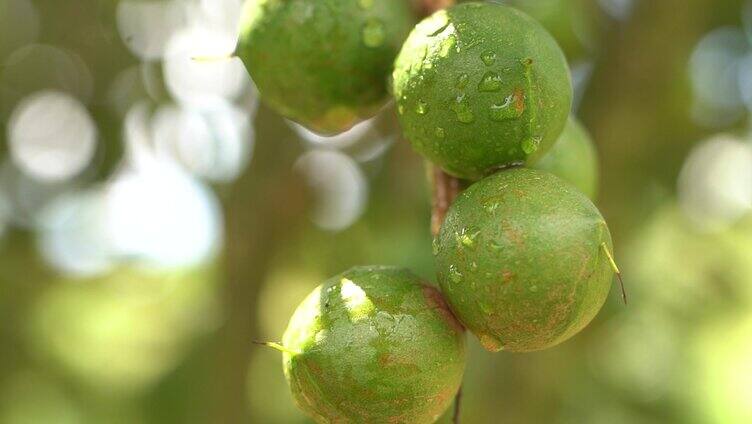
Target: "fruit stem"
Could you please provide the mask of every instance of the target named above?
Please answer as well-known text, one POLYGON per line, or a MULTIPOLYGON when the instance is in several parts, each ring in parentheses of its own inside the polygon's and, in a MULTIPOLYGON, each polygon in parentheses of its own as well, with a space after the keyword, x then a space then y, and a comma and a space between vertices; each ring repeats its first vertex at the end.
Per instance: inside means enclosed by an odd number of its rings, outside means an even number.
POLYGON ((623 301, 626 306, 627 302, 627 297, 625 288, 621 272, 616 263, 614 259, 605 242, 600 245, 606 255, 614 272, 615 273, 620 284, 622 296, 623 301))
POLYGON ((280 343, 274 342, 273 342, 252 341, 253 345, 254 344, 271 348, 283 353, 287 353, 291 355, 298 355, 299 353, 286 348, 280 343))

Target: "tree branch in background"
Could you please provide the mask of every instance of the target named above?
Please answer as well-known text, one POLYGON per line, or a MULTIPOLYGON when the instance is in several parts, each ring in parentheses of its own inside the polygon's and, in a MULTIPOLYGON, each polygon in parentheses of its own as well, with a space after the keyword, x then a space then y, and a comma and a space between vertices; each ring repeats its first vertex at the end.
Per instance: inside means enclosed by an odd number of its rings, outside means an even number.
MULTIPOLYGON (((224 291, 226 321, 213 342, 216 352, 212 391, 214 395, 208 421, 219 423, 236 423, 249 422, 249 408, 246 388, 248 367, 252 348, 251 341, 259 336, 256 313, 259 293, 268 275, 274 252, 297 232, 307 209, 305 184, 303 180, 290 171, 301 150, 297 142, 273 142, 273 127, 268 128, 262 123, 274 121, 269 116, 256 119, 258 139, 265 142, 256 143, 253 160, 248 170, 225 194, 224 204, 225 216, 225 247, 223 268, 226 272, 224 291)), ((270 113, 262 108, 259 113, 270 113)))

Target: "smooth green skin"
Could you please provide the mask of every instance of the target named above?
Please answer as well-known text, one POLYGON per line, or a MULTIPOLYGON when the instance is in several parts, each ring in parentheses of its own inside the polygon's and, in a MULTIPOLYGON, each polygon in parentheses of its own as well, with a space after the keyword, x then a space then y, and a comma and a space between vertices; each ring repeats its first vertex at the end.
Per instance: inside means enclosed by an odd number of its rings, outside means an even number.
POLYGON ((319 133, 332 134, 345 131, 360 121, 374 116, 388 98, 387 81, 394 58, 414 23, 414 18, 407 1, 401 0, 248 0, 244 7, 237 52, 253 79, 264 101, 279 113, 319 133))
POLYGON ((597 151, 590 135, 581 123, 575 117, 570 117, 562 134, 549 152, 532 167, 549 172, 569 182, 586 195, 592 200, 596 198, 598 189, 599 169, 597 151))
POLYGON ((569 184, 551 174, 534 169, 514 168, 497 173, 474 184, 459 196, 449 210, 435 246, 438 277, 442 290, 452 310, 464 325, 479 338, 484 347, 492 351, 534 351, 551 347, 575 335, 593 319, 604 303, 611 286, 614 273, 602 244, 612 253, 611 236, 603 217, 589 199, 569 184))
POLYGON ((301 409, 319 423, 434 423, 450 405, 461 383, 465 364, 465 346, 464 329, 452 314, 437 289, 424 283, 409 271, 391 267, 356 267, 327 281, 308 296, 295 312, 283 337, 283 346, 291 352, 284 353, 284 370, 295 399, 301 409))
POLYGON ((436 13, 417 25, 406 41, 396 61, 393 77, 393 89, 404 134, 417 151, 452 175, 468 179, 477 179, 497 169, 514 164, 533 163, 548 151, 562 131, 570 111, 572 99, 572 85, 565 57, 553 38, 534 20, 518 10, 493 3, 472 2, 459 5, 436 13))

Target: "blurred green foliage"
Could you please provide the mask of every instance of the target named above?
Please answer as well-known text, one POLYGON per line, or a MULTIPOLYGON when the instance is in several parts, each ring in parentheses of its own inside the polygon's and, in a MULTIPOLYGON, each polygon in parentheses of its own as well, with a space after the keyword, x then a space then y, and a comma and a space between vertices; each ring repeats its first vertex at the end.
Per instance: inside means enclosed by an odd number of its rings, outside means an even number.
MULTIPOLYGON (((83 277, 64 272, 46 259, 36 212, 58 195, 109 183, 129 153, 127 112, 140 103, 151 114, 164 105, 182 105, 158 57, 141 56, 145 34, 159 38, 146 19, 135 27, 123 24, 123 8, 142 6, 168 32, 159 5, 187 5, 217 19, 237 1, 161 0, 0 0, 0 423, 308 423, 294 405, 285 382, 278 353, 251 345, 252 339, 278 340, 297 302, 324 279, 354 265, 385 264, 409 267, 430 281, 434 275, 429 228, 430 196, 423 163, 399 137, 393 109, 386 109, 371 130, 354 142, 331 145, 311 142, 263 106, 253 113, 252 90, 247 89, 232 102, 253 119, 256 141, 247 168, 233 181, 204 181, 222 205, 222 249, 199 264, 156 268, 131 255, 120 255, 108 270, 83 277), (98 129, 96 152, 86 169, 66 183, 44 184, 21 174, 10 148, 11 116, 21 101, 37 91, 51 89, 70 94, 86 106, 98 129), (367 181, 363 212, 337 230, 324 230, 309 218, 322 201, 353 190, 352 185, 326 186, 337 174, 326 174, 318 180, 299 171, 298 158, 323 148, 340 153, 367 181), (130 72, 120 90, 112 89, 124 70, 130 72)), ((612 229, 617 253, 630 294, 630 306, 624 307, 615 291, 594 323, 571 341, 548 351, 526 354, 487 354, 471 337, 462 416, 467 423, 750 423, 752 417, 752 221, 749 212, 720 228, 706 229, 687 216, 688 206, 676 184, 691 150, 712 134, 725 131, 749 147, 746 105, 736 119, 713 125, 694 119, 691 62, 696 45, 711 31, 726 26, 749 32, 743 0, 515 0, 510 2, 541 20, 566 50, 577 84, 578 114, 598 145, 602 173, 599 204, 612 229)), ((752 185, 743 175, 729 180, 741 188, 732 201, 752 185)), ((730 184, 725 181, 708 187, 716 194, 730 184)), ((175 19, 181 24, 195 24, 186 13, 175 19)), ((706 201, 720 207, 725 203, 708 194, 706 201)))

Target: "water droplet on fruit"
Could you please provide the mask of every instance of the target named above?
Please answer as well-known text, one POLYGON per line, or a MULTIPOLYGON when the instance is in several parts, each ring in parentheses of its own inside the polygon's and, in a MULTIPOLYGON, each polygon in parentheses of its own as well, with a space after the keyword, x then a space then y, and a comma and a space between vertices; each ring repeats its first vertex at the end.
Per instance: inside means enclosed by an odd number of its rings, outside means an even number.
POLYGON ((494 214, 497 208, 498 208, 500 204, 497 202, 493 202, 489 203, 484 204, 484 208, 487 213, 494 214))
POLYGON ((459 89, 463 89, 467 86, 469 82, 469 78, 468 74, 464 73, 461 73, 457 79, 456 87, 459 89))
POLYGON ((362 33, 363 41, 366 46, 374 48, 381 46, 384 41, 385 37, 385 31, 384 24, 380 20, 376 19, 371 19, 366 22, 363 28, 362 33))
POLYGON ((398 104, 398 113, 401 115, 403 115, 405 111, 404 105, 400 104, 399 106, 398 104))
POLYGON ((521 143, 521 147, 524 152, 529 155, 532 154, 538 150, 541 141, 541 137, 530 137, 532 138, 527 138, 521 143))
POLYGON ((495 92, 500 90, 502 86, 502 81, 501 77, 497 74, 492 72, 487 72, 482 78, 478 86, 478 90, 482 92, 495 92))
POLYGON ((417 103, 416 108, 416 113, 420 115, 425 115, 428 111, 428 105, 425 101, 421 100, 420 99, 417 103))
POLYGON ((461 273, 458 271, 456 266, 454 265, 450 265, 449 270, 449 277, 452 282, 456 284, 462 282, 463 277, 461 273))
POLYGON ((473 248, 474 246, 476 237, 480 234, 480 231, 473 228, 463 228, 459 233, 455 233, 455 237, 460 247, 464 247, 473 248))
POLYGON ((524 112, 525 107, 524 102, 524 94, 520 91, 516 91, 515 93, 507 97, 503 104, 493 104, 490 108, 490 119, 494 121, 502 121, 520 118, 524 112))
POLYGON ((492 51, 486 51, 482 53, 481 58, 482 60, 486 66, 490 66, 494 64, 496 60, 496 53, 492 51))
POLYGON ((511 109, 508 102, 501 104, 495 104, 491 105, 490 110, 490 119, 494 121, 502 121, 514 119, 517 117, 515 113, 511 109))
POLYGON ((467 104, 463 95, 456 97, 456 102, 450 107, 455 113, 459 122, 468 124, 473 122, 475 118, 473 112, 467 104))
POLYGON ((445 130, 441 127, 437 127, 435 130, 435 134, 437 138, 442 139, 446 138, 445 137, 445 130))
POLYGON ((361 8, 365 10, 366 10, 370 9, 373 5, 374 0, 359 0, 358 3, 361 8))

